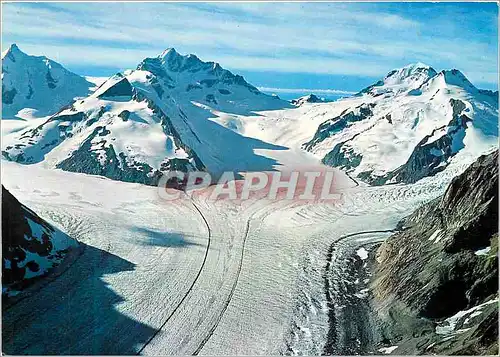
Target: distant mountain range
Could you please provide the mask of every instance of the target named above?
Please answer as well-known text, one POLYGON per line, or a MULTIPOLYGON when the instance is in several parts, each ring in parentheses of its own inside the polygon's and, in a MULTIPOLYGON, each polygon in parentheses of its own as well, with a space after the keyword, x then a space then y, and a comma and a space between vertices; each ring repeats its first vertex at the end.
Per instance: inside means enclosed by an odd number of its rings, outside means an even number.
MULTIPOLYGON (((47 119, 20 132, 1 149, 5 159, 28 164, 42 162, 48 167, 103 176, 117 180, 155 185, 164 171, 175 169, 184 171, 207 170, 216 176, 224 171, 274 170, 281 163, 274 158, 261 152, 287 152, 289 145, 258 140, 244 125, 262 122, 273 112, 280 122, 300 112, 302 122, 317 123, 317 112, 325 118, 311 137, 302 146, 325 164, 342 169, 358 180, 374 185, 401 182, 411 183, 444 170, 455 160, 470 163, 481 154, 496 147, 498 124, 498 93, 478 89, 458 70, 435 71, 432 67, 419 63, 391 71, 381 80, 349 98, 327 103, 313 95, 303 97, 291 103, 263 93, 240 77, 212 62, 204 62, 194 55, 182 55, 169 48, 156 57, 146 58, 135 68, 112 76, 91 92, 92 83, 44 57, 27 56, 13 44, 3 55, 3 119, 34 109, 35 116, 50 115, 47 119)), ((278 130, 278 121, 261 127, 262 131, 278 130)))
POLYGON ((486 151, 496 146, 498 123, 498 93, 477 89, 459 70, 445 70, 438 73, 431 67, 418 63, 389 72, 385 78, 359 92, 356 96, 336 102, 332 106, 336 109, 341 108, 341 112, 321 124, 312 139, 303 145, 304 149, 312 152, 321 157, 324 164, 342 168, 356 177, 371 184, 378 184, 404 182, 410 183, 444 170, 460 152, 486 151))

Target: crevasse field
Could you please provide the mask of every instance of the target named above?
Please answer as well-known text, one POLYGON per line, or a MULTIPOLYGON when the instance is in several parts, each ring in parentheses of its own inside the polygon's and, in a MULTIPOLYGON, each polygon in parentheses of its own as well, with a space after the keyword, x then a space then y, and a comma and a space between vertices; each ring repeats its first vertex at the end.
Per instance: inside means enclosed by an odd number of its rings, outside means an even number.
MULTIPOLYGON (((358 339, 350 340, 344 328, 366 317, 367 281, 351 274, 348 261, 353 256, 366 268, 369 246, 388 237, 399 221, 423 204, 443 194, 450 181, 483 154, 498 149, 498 92, 476 88, 458 69, 437 71, 419 62, 390 71, 383 78, 350 97, 331 102, 310 95, 291 102, 264 93, 215 62, 205 62, 194 55, 180 55, 173 47, 109 78, 81 77, 46 57, 30 56, 12 44, 2 55, 2 185, 26 207, 79 243, 80 249, 72 251, 62 264, 23 292, 9 287, 2 291, 15 302, 3 311, 2 350, 7 354, 283 355, 323 355, 332 329, 337 331, 338 345, 347 344, 354 352, 362 343, 372 343, 373 328, 368 317, 359 326, 358 339), (341 199, 336 202, 254 199, 234 201, 209 199, 209 190, 194 193, 191 197, 172 201, 161 199, 156 186, 161 176, 172 170, 209 172, 216 178, 226 171, 237 173, 327 169, 334 170, 341 199), (355 313, 345 306, 360 306, 355 313)), ((398 352, 394 346, 370 346, 369 350, 384 353, 398 352)))
MULTIPOLYGON (((4 345, 7 350, 67 353, 128 354, 138 352, 155 355, 176 354, 276 354, 288 351, 294 354, 321 354, 328 328, 328 318, 324 290, 323 270, 326 262, 325 253, 332 242, 352 233, 392 229, 399 220, 423 202, 435 197, 444 190, 448 178, 443 175, 414 184, 385 187, 352 186, 343 188, 343 200, 337 204, 302 204, 290 201, 269 202, 265 200, 234 202, 227 200, 211 201, 202 195, 194 195, 192 199, 169 201, 160 200, 156 188, 133 183, 123 183, 96 176, 45 169, 42 165, 24 165, 2 161, 2 181, 23 203, 86 246, 67 270, 37 293, 35 298, 25 299, 4 313, 4 345)), ((374 234, 351 239, 353 245, 383 238, 385 233, 374 234)), ((15 131, 13 125, 3 130, 15 131)))

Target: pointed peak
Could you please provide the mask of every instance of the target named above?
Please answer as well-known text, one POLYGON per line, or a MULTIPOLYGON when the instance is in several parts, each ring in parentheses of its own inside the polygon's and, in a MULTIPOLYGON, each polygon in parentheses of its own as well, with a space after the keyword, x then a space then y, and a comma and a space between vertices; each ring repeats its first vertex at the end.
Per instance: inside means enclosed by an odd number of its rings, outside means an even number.
POLYGON ((453 69, 449 70, 443 70, 438 73, 441 75, 447 77, 453 76, 454 77, 463 78, 467 79, 466 77, 460 70, 456 69, 453 69))
POLYGON ((5 50, 2 54, 2 59, 7 56, 17 55, 19 54, 26 55, 25 53, 20 50, 16 43, 12 43, 7 50, 5 50))
POLYGON ((321 98, 312 93, 309 94, 295 99, 291 100, 291 103, 299 106, 306 103, 321 103, 325 102, 324 98, 321 98))
POLYGON ((166 58, 167 57, 176 57, 181 55, 172 47, 173 48, 168 48, 163 51, 158 57, 162 59, 166 58))
POLYGON ((16 43, 12 43, 9 48, 8 51, 20 51, 20 50, 16 43))
POLYGON ((432 67, 424 63, 420 62, 414 62, 416 63, 411 63, 407 65, 404 67, 402 68, 408 68, 415 69, 420 68, 425 69, 429 69, 432 67))

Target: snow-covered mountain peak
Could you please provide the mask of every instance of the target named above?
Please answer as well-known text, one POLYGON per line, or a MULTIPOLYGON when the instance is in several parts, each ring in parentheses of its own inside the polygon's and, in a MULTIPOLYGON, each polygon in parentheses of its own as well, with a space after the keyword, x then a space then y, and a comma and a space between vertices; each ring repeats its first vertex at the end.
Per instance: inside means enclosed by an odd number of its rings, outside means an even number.
POLYGON ((44 116, 54 113, 62 107, 72 103, 75 97, 87 96, 92 84, 82 77, 65 69, 62 65, 44 56, 35 56, 29 55, 20 50, 16 44, 12 44, 7 50, 2 53, 2 118, 15 117, 21 109, 31 109, 31 115, 44 116))
POLYGON ((300 97, 296 99, 291 100, 291 103, 295 105, 300 106, 306 103, 322 103, 326 101, 322 98, 319 98, 319 97, 311 93, 311 94, 304 96, 300 97))
POLYGON ((443 76, 442 77, 447 84, 452 85, 458 86, 467 89, 477 89, 467 78, 462 72, 456 69, 451 69, 453 70, 444 70, 439 73, 439 76, 443 76))
POLYGON ((436 76, 437 72, 430 66, 420 62, 417 62, 391 71, 381 80, 359 92, 358 95, 367 94, 371 95, 375 97, 380 95, 391 94, 397 95, 398 94, 405 93, 420 87, 430 79, 436 76))
MULTIPOLYGON (((117 180, 155 185, 163 172, 173 169, 185 171, 206 169, 216 175, 226 170, 245 171, 249 168, 267 170, 273 167, 276 161, 264 159, 254 151, 258 148, 271 149, 275 146, 245 137, 238 132, 239 116, 255 115, 256 111, 291 108, 290 103, 262 93, 243 79, 213 62, 204 62, 194 55, 181 55, 173 49, 168 49, 157 56, 144 59, 135 69, 116 74, 107 79, 90 95, 62 108, 44 123, 16 135, 15 145, 4 145, 2 154, 9 160, 25 163, 37 163, 44 160, 47 166, 70 171, 98 174, 117 180)), ((25 79, 19 83, 30 83, 25 79)))
POLYGON ((337 109, 331 117, 320 125, 312 139, 304 144, 305 149, 323 157, 322 161, 326 164, 342 168, 360 179, 372 184, 383 184, 389 182, 414 182, 442 171, 450 165, 459 165, 461 159, 455 159, 455 156, 475 159, 476 154, 486 152, 497 145, 498 117, 498 97, 494 92, 477 89, 461 72, 455 69, 436 72, 432 67, 418 63, 392 71, 382 80, 367 88, 354 97, 332 104, 332 109, 337 109))
POLYGON ((159 56, 160 58, 164 58, 174 56, 180 56, 173 46, 172 48, 168 48, 163 51, 159 56))
POLYGON ((10 55, 14 55, 15 56, 17 54, 26 55, 25 53, 21 51, 17 45, 17 44, 14 43, 10 45, 9 48, 2 52, 2 57, 1 55, 2 61, 6 56, 10 55))
POLYGON ((181 71, 191 71, 202 70, 207 68, 206 63, 202 61, 196 56, 192 54, 184 55, 179 54, 174 48, 168 48, 159 55, 158 58, 161 62, 164 67, 169 70, 174 72, 181 71))
POLYGON ((434 93, 440 90, 452 91, 456 93, 460 92, 464 93, 468 93, 468 95, 475 95, 479 94, 485 91, 481 91, 474 86, 466 77, 462 72, 456 69, 449 70, 443 70, 441 71, 429 80, 422 85, 420 89, 423 92, 428 91, 434 93))
MULTIPOLYGON (((267 110, 275 108, 290 107, 289 103, 262 93, 255 87, 247 82, 242 76, 235 74, 212 61, 206 62, 192 54, 186 55, 179 54, 174 48, 168 48, 156 57, 145 58, 136 68, 136 72, 142 71, 143 75, 135 74, 140 77, 150 77, 146 79, 153 86, 160 97, 182 97, 188 102, 200 103, 224 112, 236 110, 240 114, 245 113, 249 110, 267 110), (257 101, 256 95, 260 96, 257 101)), ((134 81, 128 73, 125 74, 134 87, 134 81)))
POLYGON ((384 79, 384 83, 388 85, 400 84, 405 83, 410 85, 417 82, 422 83, 436 75, 437 73, 433 68, 425 64, 420 62, 416 63, 413 63, 399 69, 396 69, 388 73, 388 74, 384 79))
MULTIPOLYGON (((21 50, 15 43, 14 43, 9 46, 9 48, 2 53, 2 64, 12 62, 14 63, 19 62, 23 62, 17 64, 20 66, 25 65, 29 65, 36 61, 44 64, 49 68, 63 68, 60 64, 51 60, 45 56, 33 56, 26 53, 21 50)), ((2 73, 4 73, 6 69, 2 68, 2 73)))

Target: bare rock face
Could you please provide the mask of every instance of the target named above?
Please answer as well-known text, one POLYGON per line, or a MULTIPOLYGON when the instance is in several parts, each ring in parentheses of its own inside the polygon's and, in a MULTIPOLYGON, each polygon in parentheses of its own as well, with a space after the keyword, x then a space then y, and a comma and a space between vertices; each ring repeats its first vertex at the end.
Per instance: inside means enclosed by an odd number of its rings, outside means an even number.
POLYGON ((482 156, 462 174, 452 181, 444 195, 425 205, 399 223, 402 231, 392 236, 381 245, 377 252, 377 264, 373 289, 379 314, 386 325, 386 335, 389 340, 399 340, 397 354, 411 353, 466 354, 483 354, 498 353, 498 311, 498 150, 488 155, 482 156))
POLYGON ((31 282, 34 278, 42 276, 48 273, 49 269, 59 264, 70 249, 76 246, 77 242, 53 227, 28 208, 23 205, 2 186, 2 294, 11 295, 20 290, 31 282))

